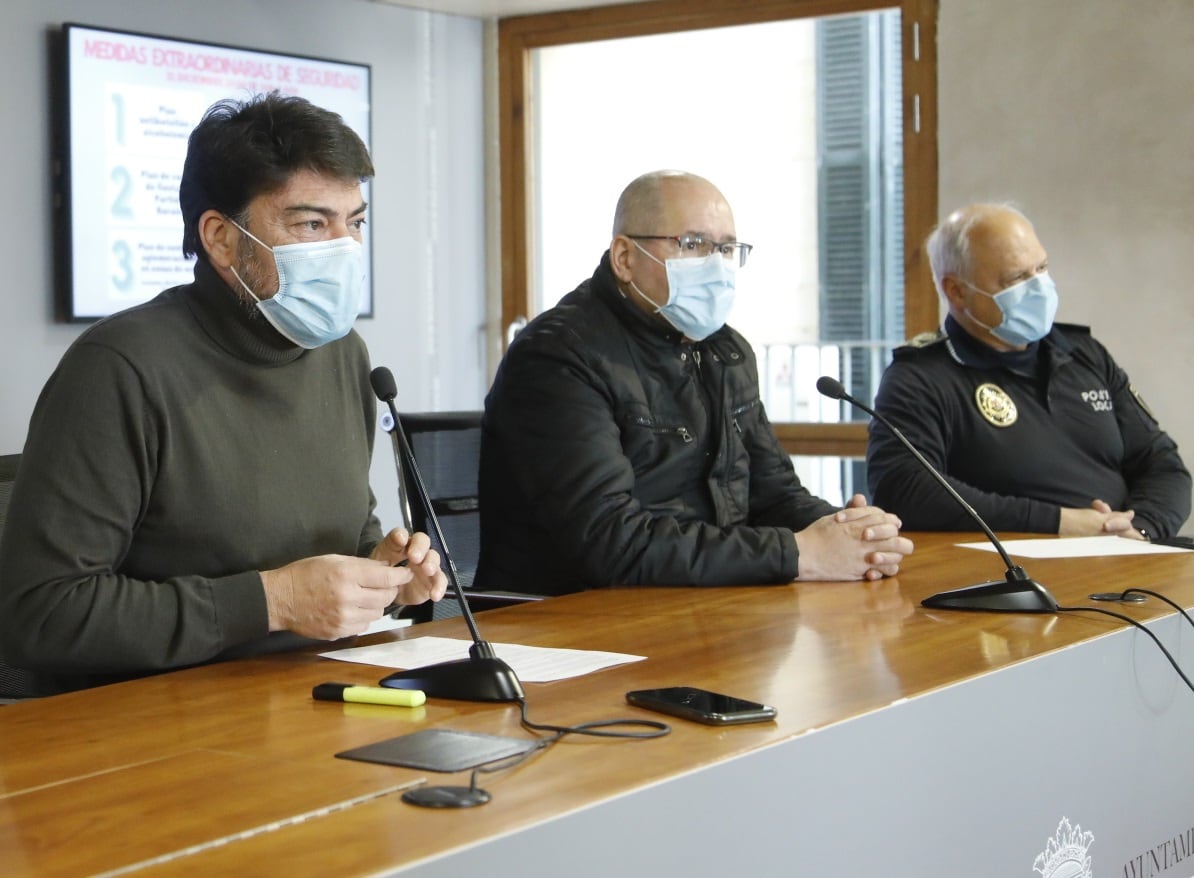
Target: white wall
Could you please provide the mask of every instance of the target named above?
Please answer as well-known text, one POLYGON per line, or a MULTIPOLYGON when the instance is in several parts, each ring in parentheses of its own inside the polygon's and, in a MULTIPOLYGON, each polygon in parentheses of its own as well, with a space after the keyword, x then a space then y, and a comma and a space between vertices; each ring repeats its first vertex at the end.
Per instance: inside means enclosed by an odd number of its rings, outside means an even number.
MULTIPOLYGON (((2 150, 6 209, 0 213, 0 239, 5 257, 4 283, 0 290, 0 454, 20 450, 39 389, 83 326, 53 323, 53 213, 51 205, 50 37, 65 21, 364 63, 372 65, 372 150, 377 176, 372 188, 370 218, 374 236, 375 318, 357 323, 376 364, 390 366, 399 382, 399 407, 407 410, 479 408, 488 384, 482 333, 485 310, 482 55, 483 24, 480 20, 411 10, 359 0, 206 0, 198 4, 157 0, 8 0, 0 14, 0 57, 7 59, 0 87, 0 114, 5 120, 2 150)), ((379 434, 373 474, 383 525, 398 524, 397 486, 387 436, 379 434)))
POLYGON ((1187 465, 1194 466, 1194 407, 1189 404, 1188 383, 1194 363, 1194 296, 1194 108, 1194 1, 1179 0, 940 0, 938 44, 940 211, 979 199, 1013 199, 1034 221, 1062 296, 1058 319, 1088 324, 1114 355, 1183 452, 1187 465))

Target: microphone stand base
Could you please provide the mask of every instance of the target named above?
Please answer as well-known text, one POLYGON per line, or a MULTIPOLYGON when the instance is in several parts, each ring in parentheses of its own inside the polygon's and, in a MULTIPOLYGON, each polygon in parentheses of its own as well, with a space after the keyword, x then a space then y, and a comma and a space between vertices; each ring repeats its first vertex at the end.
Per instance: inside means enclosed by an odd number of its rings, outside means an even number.
POLYGON ((968 610, 975 611, 1055 613, 1059 608, 1058 602, 1043 586, 1031 579, 1009 579, 989 582, 939 593, 922 600, 922 606, 937 609, 968 610))
POLYGON ((429 699, 434 697, 458 700, 499 702, 522 701, 526 695, 513 669, 500 658, 468 658, 393 673, 383 678, 379 685, 391 688, 422 690, 429 699))
POLYGON ((452 786, 425 786, 404 792, 401 797, 404 802, 424 807, 437 808, 462 808, 479 806, 489 802, 492 797, 486 790, 474 787, 452 786))

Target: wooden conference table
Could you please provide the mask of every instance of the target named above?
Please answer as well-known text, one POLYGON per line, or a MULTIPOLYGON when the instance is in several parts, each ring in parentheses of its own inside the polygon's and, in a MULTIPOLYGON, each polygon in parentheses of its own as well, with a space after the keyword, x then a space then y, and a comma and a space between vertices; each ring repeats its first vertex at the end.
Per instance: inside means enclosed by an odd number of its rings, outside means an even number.
MULTIPOLYGON (((332 758, 342 750, 434 726, 521 737, 517 706, 433 700, 416 709, 314 702, 311 686, 331 679, 373 686, 388 670, 293 653, 191 669, 98 689, 0 707, 0 875, 52 875, 462 875, 479 866, 494 875, 708 874, 803 875, 1031 875, 1036 855, 1083 848, 1102 874, 1185 876, 1194 871, 1194 854, 1173 872, 1143 869, 1194 837, 1194 791, 1186 742, 1194 713, 1194 697, 1142 632, 1096 614, 994 614, 925 610, 919 600, 934 592, 1002 576, 999 556, 953 545, 979 536, 912 534, 917 547, 899 577, 881 582, 707 589, 626 589, 585 593, 483 614, 478 623, 488 641, 633 653, 648 659, 561 682, 526 685, 531 720, 559 725, 619 717, 661 718, 625 704, 627 689, 686 683, 763 701, 779 708, 776 722, 718 729, 676 719, 667 738, 634 741, 567 738, 511 770, 480 777, 494 800, 479 808, 448 811, 405 805, 399 793, 413 782, 468 784, 468 772, 445 775, 332 758)), ((1065 605, 1087 605, 1088 593, 1141 586, 1194 607, 1194 553, 1026 562, 1025 567, 1065 605)), ((1153 628, 1192 674, 1192 633, 1172 608, 1154 600, 1119 609, 1153 628)), ((365 643, 432 634, 467 639, 462 620, 450 619, 372 636, 365 643)))

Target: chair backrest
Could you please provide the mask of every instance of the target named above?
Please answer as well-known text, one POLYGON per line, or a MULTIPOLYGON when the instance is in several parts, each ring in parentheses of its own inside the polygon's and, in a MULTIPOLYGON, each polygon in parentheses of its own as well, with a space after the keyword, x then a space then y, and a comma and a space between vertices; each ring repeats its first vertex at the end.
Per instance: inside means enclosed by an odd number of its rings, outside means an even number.
MULTIPOLYGON (((26 671, 0 664, 0 703, 23 699, 40 694, 33 675, 26 671)), ((20 454, 0 455, 0 535, 3 531, 12 490, 20 460, 20 454)))
MULTIPOLYGON (((400 420, 457 572, 462 589, 470 589, 475 577, 480 550, 480 520, 478 490, 482 411, 456 411, 447 412, 399 414, 400 420)), ((409 474, 403 470, 403 493, 410 507, 412 527, 431 536, 433 546, 443 556, 443 547, 438 541, 409 474)), ((428 608, 427 619, 460 614, 455 600, 450 596, 428 608)), ((419 612, 413 617, 422 622, 419 612)))
POLYGON ((9 455, 0 455, 0 533, 3 532, 7 509, 20 460, 20 454, 11 454, 9 455))

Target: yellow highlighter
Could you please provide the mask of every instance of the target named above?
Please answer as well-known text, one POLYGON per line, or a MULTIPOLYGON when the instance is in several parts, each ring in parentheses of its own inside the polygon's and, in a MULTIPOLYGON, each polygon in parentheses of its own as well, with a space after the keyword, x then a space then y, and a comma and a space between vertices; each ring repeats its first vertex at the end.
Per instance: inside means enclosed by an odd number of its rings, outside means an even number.
POLYGON ((417 707, 423 705, 427 698, 422 690, 395 689, 331 682, 317 685, 312 689, 312 697, 317 700, 333 701, 407 707, 417 707))

